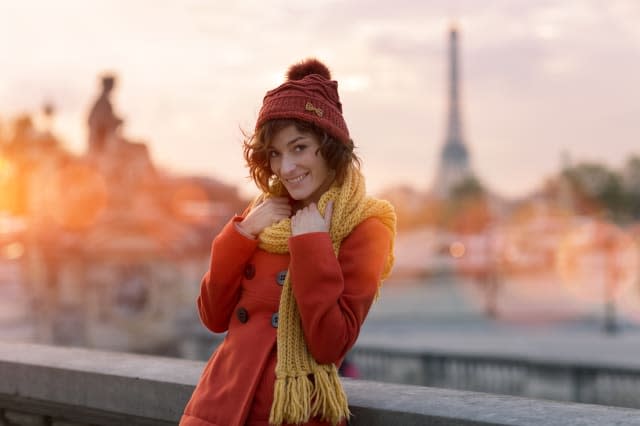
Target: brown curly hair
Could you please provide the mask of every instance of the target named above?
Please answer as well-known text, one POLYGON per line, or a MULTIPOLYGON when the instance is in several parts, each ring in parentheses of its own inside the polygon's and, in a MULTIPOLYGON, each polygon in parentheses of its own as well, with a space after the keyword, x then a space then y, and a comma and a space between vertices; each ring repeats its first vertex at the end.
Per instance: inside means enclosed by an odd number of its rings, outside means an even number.
POLYGON ((327 163, 330 169, 335 170, 337 180, 341 184, 349 167, 360 167, 360 158, 354 153, 355 145, 351 139, 346 143, 341 142, 328 134, 323 130, 311 123, 296 119, 274 119, 266 122, 256 130, 253 134, 246 137, 243 143, 243 154, 252 179, 261 190, 267 193, 271 192, 271 184, 274 174, 271 169, 268 154, 271 143, 275 135, 281 130, 290 125, 295 125, 298 131, 314 134, 320 142, 318 150, 327 163))

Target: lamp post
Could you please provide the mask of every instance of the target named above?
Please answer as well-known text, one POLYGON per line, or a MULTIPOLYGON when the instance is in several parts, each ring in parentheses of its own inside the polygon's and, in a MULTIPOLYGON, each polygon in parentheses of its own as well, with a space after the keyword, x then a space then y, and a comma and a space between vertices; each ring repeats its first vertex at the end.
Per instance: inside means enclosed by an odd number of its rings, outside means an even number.
POLYGON ((604 252, 606 269, 604 279, 605 279, 604 288, 604 322, 603 331, 607 334, 615 334, 619 331, 619 327, 616 316, 616 303, 615 298, 617 285, 620 278, 620 272, 617 257, 617 252, 616 241, 613 235, 606 235, 602 243, 602 247, 604 252))
POLYGON ((603 265, 604 269, 602 294, 604 303, 603 332, 612 335, 620 332, 620 327, 617 316, 617 302, 616 298, 620 295, 624 282, 628 280, 627 275, 632 276, 632 271, 625 269, 633 269, 633 262, 625 262, 625 254, 629 249, 633 249, 633 245, 626 234, 614 225, 609 223, 598 223, 594 237, 594 241, 598 251, 603 258, 603 265))

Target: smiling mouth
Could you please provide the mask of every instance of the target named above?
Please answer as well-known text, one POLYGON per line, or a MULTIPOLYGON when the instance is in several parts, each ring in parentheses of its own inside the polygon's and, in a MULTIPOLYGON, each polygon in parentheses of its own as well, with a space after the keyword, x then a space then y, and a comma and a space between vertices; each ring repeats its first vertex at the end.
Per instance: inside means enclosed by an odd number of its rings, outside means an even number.
POLYGON ((305 174, 299 176, 295 178, 285 180, 287 181, 287 182, 292 184, 296 184, 302 181, 309 173, 305 173, 305 174))

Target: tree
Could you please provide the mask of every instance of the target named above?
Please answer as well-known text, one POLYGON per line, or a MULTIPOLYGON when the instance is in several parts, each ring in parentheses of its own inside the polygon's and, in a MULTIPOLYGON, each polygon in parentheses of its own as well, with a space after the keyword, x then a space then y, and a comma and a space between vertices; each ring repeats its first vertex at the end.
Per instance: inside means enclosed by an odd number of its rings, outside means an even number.
POLYGON ((484 230, 491 220, 491 214, 489 205, 487 192, 479 181, 473 177, 469 177, 452 188, 451 196, 444 211, 443 224, 454 231, 469 234, 478 233, 484 230))
POLYGON ((622 174, 624 194, 626 209, 630 217, 635 220, 640 220, 640 156, 635 155, 629 158, 626 163, 622 174))
POLYGON ((623 189, 621 176, 614 171, 610 170, 602 165, 594 163, 583 163, 564 171, 564 175, 570 183, 576 204, 575 207, 579 213, 600 216, 607 216, 616 221, 622 221, 626 215, 625 206, 625 198, 623 189))

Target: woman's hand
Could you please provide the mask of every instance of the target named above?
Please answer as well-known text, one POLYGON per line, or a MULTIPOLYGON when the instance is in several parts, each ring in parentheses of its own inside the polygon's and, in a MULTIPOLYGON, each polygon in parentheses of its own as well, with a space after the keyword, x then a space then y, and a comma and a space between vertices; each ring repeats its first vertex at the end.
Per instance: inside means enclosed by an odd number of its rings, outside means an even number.
POLYGON ((286 218, 290 217, 291 213, 291 207, 287 197, 273 197, 265 200, 252 208, 252 209, 242 221, 237 223, 240 232, 256 237, 263 229, 286 218))
POLYGON ((333 201, 328 201, 323 218, 314 202, 305 207, 297 211, 295 215, 291 219, 291 232, 293 236, 314 232, 329 232, 333 209, 333 201))

